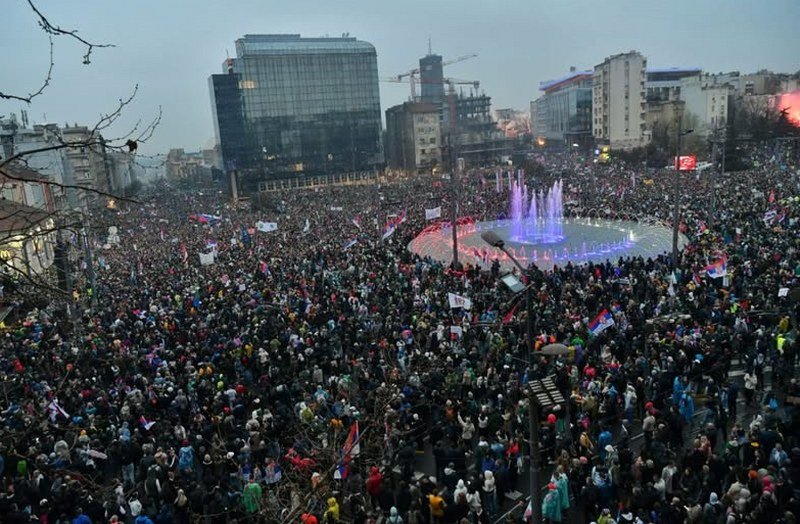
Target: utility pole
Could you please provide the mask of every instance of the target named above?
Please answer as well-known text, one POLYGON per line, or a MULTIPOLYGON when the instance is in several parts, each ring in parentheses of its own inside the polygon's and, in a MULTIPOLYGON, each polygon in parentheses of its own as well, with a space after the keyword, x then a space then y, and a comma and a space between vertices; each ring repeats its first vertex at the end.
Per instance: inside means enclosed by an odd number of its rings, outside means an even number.
POLYGON ((680 188, 680 168, 681 132, 682 116, 678 118, 677 131, 677 140, 674 164, 673 199, 673 228, 672 251, 672 256, 673 270, 678 268, 678 244, 679 234, 680 204, 679 200, 680 188))
MULTIPOLYGON (((713 223, 716 212, 716 186, 717 182, 716 175, 716 169, 712 171, 711 184, 711 213, 709 217, 709 225, 710 227, 713 223)), ((712 144, 712 154, 713 164, 715 168, 717 165, 717 150, 718 142, 715 136, 715 140, 712 144)))
POLYGON ((682 113, 678 120, 677 129, 677 136, 676 153, 674 161, 674 187, 673 198, 674 202, 673 223, 672 256, 673 270, 677 269, 679 258, 678 246, 679 234, 680 210, 680 163, 681 141, 682 136, 692 133, 693 129, 682 131, 682 113))
POLYGON ((537 398, 537 390, 541 385, 532 380, 534 357, 532 295, 532 273, 519 262, 505 246, 505 241, 493 231, 489 230, 481 234, 482 239, 489 245, 498 249, 505 253, 520 272, 525 281, 526 332, 529 399, 529 419, 528 424, 530 465, 529 486, 531 501, 531 522, 537 524, 541 521, 540 517, 541 509, 541 488, 540 484, 541 472, 541 456, 539 446, 539 437, 537 424, 539 423, 539 406, 537 398))
POLYGON ((97 299, 96 278, 94 266, 93 253, 89 236, 87 230, 86 223, 84 220, 83 227, 83 237, 84 249, 86 260, 89 283, 91 291, 91 307, 93 310, 96 306, 97 299))
MULTIPOLYGON (((451 214, 452 234, 453 256, 453 269, 456 270, 460 267, 458 257, 458 248, 457 225, 459 201, 459 179, 460 173, 464 168, 464 158, 459 158, 450 164, 453 166, 451 174, 451 214)), ((450 153, 454 157, 454 151, 451 144, 450 153)))

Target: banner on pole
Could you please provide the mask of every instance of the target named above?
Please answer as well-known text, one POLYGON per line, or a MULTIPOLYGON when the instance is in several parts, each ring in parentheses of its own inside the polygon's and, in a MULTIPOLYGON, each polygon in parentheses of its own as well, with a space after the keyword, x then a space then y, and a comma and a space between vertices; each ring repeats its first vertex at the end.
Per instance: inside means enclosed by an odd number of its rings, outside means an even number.
POLYGON ((431 220, 442 217, 441 216, 441 212, 442 212, 441 206, 440 206, 430 209, 425 209, 425 216, 426 220, 431 220))
POLYGON ((472 303, 470 299, 453 293, 448 293, 448 298, 451 309, 460 308, 467 309, 471 309, 472 303))
POLYGON ((274 231, 278 229, 278 224, 275 222, 266 222, 260 221, 255 223, 257 229, 262 232, 269 232, 274 231))

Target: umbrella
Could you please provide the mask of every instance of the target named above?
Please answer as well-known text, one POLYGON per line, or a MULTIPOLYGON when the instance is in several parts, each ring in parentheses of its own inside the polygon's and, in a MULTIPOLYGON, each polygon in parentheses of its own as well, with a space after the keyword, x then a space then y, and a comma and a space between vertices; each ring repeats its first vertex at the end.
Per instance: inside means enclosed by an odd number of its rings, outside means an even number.
POLYGON ((566 345, 559 343, 552 343, 554 344, 549 344, 543 347, 541 351, 538 352, 539 354, 549 356, 558 356, 565 355, 570 351, 566 345))

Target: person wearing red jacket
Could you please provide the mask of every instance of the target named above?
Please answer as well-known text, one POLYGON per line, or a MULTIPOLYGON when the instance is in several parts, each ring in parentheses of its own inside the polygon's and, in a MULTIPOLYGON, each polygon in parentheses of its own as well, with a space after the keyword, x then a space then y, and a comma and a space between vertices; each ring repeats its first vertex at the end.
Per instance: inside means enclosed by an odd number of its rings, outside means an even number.
POLYGON ((378 467, 376 466, 372 466, 366 485, 367 491, 370 497, 374 509, 375 508, 379 508, 383 477, 378 467))

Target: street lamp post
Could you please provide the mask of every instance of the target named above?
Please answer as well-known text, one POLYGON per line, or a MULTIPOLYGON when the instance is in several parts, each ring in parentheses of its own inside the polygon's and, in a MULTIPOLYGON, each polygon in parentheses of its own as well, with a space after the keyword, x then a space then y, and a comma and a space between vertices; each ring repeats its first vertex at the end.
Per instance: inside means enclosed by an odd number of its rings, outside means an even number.
MULTIPOLYGON (((453 270, 459 270, 458 249, 457 225, 459 201, 459 178, 464 169, 465 162, 463 158, 458 158, 452 163, 451 176, 451 223, 452 231, 453 265, 453 270)), ((451 155, 455 152, 450 149, 451 155)))
POLYGON ((693 132, 693 129, 681 131, 681 122, 679 118, 678 124, 677 143, 674 167, 674 191, 673 198, 674 202, 673 225, 672 254, 673 269, 677 269, 679 252, 678 251, 679 228, 680 212, 680 164, 681 138, 693 132))
MULTIPOLYGON (((540 499, 540 487, 541 465, 537 424, 538 416, 538 409, 530 376, 533 366, 534 345, 533 340, 533 325, 531 305, 531 282, 526 282, 525 293, 526 323, 526 334, 528 350, 528 366, 530 395, 529 404, 529 432, 531 469, 529 483, 531 502, 532 516, 531 523, 537 523, 541 522, 540 515, 541 508, 540 499)), ((504 252, 519 270, 523 276, 529 274, 522 265, 505 247, 505 241, 493 231, 489 230, 481 233, 481 238, 488 244, 504 252)))

